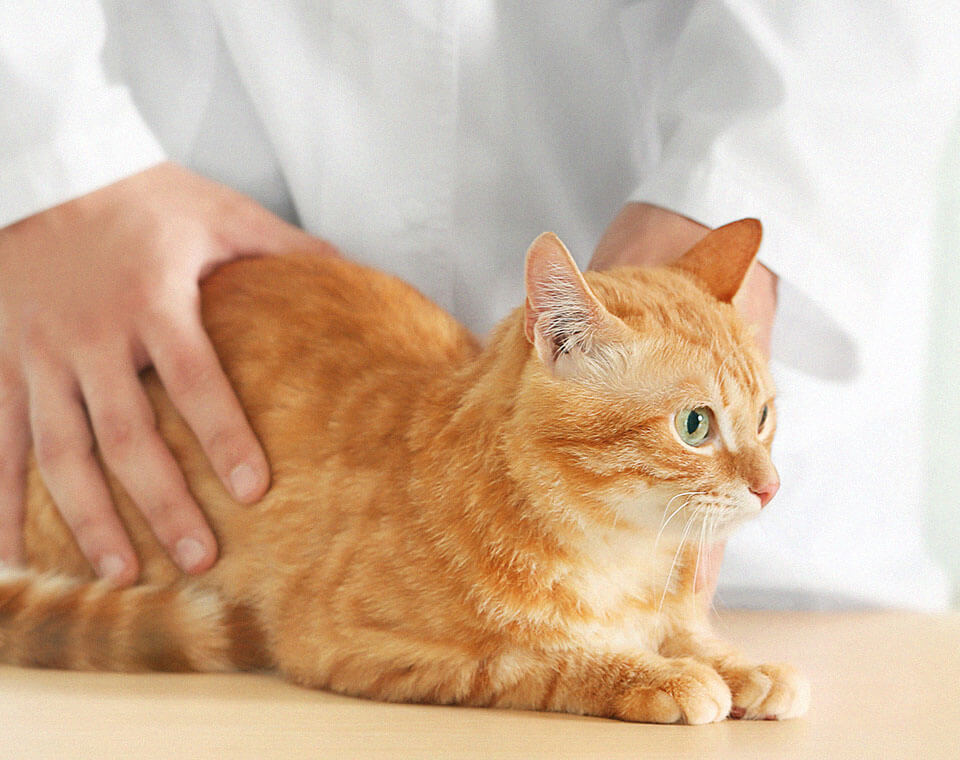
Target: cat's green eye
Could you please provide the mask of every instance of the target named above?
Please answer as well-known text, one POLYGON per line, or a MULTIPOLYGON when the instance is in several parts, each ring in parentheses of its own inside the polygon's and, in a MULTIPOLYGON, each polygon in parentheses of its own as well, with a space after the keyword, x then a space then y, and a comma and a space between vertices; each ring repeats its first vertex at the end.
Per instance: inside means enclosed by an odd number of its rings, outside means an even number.
POLYGON ((694 447, 702 445, 708 438, 710 431, 710 413, 708 408, 703 407, 682 410, 675 415, 675 423, 676 429, 682 441, 687 444, 694 447))
POLYGON ((759 415, 758 428, 758 432, 762 431, 765 423, 768 417, 768 406, 764 405, 761 410, 759 415))

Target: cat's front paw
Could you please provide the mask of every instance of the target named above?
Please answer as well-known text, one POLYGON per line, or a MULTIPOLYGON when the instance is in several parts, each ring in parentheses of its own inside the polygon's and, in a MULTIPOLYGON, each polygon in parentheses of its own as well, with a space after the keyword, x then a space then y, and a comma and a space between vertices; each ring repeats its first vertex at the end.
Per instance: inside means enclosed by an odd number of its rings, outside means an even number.
POLYGON ((785 664, 770 663, 723 673, 732 695, 730 716, 734 718, 779 720, 803 716, 809 707, 810 695, 809 682, 791 666, 785 664))
POLYGON ((689 658, 677 658, 653 678, 626 690, 620 697, 617 713, 622 719, 641 722, 702 724, 724 720, 729 715, 731 708, 731 693, 726 683, 714 669, 707 665, 689 658))

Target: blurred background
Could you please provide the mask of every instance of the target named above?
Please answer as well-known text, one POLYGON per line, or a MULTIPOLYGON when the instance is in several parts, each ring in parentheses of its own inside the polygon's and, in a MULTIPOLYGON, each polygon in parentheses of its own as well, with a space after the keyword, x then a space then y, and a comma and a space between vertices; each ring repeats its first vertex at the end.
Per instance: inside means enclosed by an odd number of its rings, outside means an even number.
POLYGON ((948 572, 952 581, 953 607, 960 609, 960 118, 954 128, 950 146, 946 151, 940 178, 939 237, 931 279, 933 301, 928 379, 924 425, 927 465, 925 495, 927 540, 938 561, 948 572))

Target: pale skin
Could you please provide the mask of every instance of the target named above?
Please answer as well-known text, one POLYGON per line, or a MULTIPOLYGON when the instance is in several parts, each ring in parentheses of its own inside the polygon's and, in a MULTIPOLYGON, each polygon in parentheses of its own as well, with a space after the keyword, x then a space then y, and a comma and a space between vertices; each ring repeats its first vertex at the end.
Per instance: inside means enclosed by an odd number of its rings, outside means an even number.
POLYGON ((29 448, 33 445, 40 473, 93 569, 121 585, 133 583, 139 571, 136 555, 111 503, 104 477, 92 453, 95 440, 108 467, 128 491, 171 556, 187 573, 206 571, 216 559, 216 541, 166 445, 156 433, 153 414, 136 373, 152 364, 228 490, 242 503, 256 501, 269 485, 268 464, 205 334, 199 318, 198 281, 216 265, 239 256, 274 254, 295 248, 328 252, 326 245, 280 219, 245 196, 171 164, 161 164, 119 182, 16 223, 0 231, 0 559, 14 563, 23 559, 24 478, 29 448))
MULTIPOLYGON (((209 461, 229 491, 242 503, 256 502, 269 486, 268 464, 203 330, 199 317, 198 282, 214 266, 242 255, 268 255, 294 249, 330 254, 328 245, 285 222, 245 196, 167 162, 0 230, 0 560, 15 563, 23 559, 24 478, 29 450, 33 446, 41 475, 94 570, 121 586, 134 582, 139 572, 137 558, 110 501, 105 479, 92 452, 96 442, 107 466, 127 490, 172 558, 188 573, 201 573, 215 563, 216 541, 173 458, 158 433, 137 372, 154 365, 167 392, 202 445, 209 461)), ((675 259, 708 231, 685 217, 649 204, 625 205, 603 236, 591 265, 597 269, 622 264, 653 265, 675 259)), ((758 327, 758 338, 766 350, 776 301, 776 276, 756 265, 739 297, 742 309, 758 327)), ((712 592, 719 562, 705 582, 712 592)))

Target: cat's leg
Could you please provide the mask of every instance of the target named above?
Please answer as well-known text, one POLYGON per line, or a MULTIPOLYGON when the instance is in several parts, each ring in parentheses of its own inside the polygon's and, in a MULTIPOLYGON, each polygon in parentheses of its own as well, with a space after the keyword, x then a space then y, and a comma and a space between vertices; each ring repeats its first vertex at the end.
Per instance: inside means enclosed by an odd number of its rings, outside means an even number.
POLYGON ((579 713, 639 722, 700 724, 724 720, 729 715, 731 704, 730 690, 719 674, 707 665, 692 658, 668 658, 652 652, 639 651, 628 654, 607 654, 572 650, 550 655, 538 668, 533 668, 515 683, 494 695, 491 704, 497 706, 579 713))
POLYGON ((715 669, 729 686, 732 696, 731 717, 753 719, 784 719, 802 716, 807 711, 810 699, 809 682, 790 665, 778 663, 757 664, 744 656, 737 648, 708 632, 700 631, 679 631, 666 639, 660 650, 663 655, 677 657, 692 657, 705 663, 715 669))
POLYGON ((515 651, 495 653, 479 659, 448 649, 430 652, 430 657, 413 654, 410 646, 403 655, 385 656, 390 646, 364 647, 351 646, 336 652, 328 651, 318 667, 304 668, 305 663, 281 662, 281 670, 298 683, 364 697, 392 701, 483 706, 577 713, 642 722, 670 723, 683 722, 698 724, 724 720, 730 712, 731 696, 727 684, 710 666, 691 658, 666 658, 655 653, 607 654, 570 650, 546 653, 515 651))

